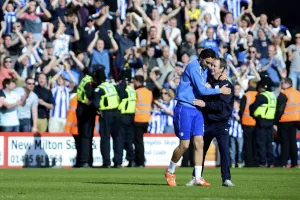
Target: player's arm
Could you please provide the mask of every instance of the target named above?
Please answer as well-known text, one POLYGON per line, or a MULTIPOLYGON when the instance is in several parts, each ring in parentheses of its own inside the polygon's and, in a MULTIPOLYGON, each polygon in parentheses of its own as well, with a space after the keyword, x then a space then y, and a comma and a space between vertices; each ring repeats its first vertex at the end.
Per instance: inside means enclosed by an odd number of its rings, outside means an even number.
POLYGON ((191 67, 188 72, 191 79, 192 84, 195 86, 196 86, 196 91, 197 91, 199 95, 213 95, 222 93, 223 94, 229 94, 231 93, 231 89, 226 87, 228 86, 226 85, 224 86, 219 89, 208 88, 207 89, 203 83, 202 85, 201 78, 204 76, 200 74, 200 69, 197 67, 191 67))

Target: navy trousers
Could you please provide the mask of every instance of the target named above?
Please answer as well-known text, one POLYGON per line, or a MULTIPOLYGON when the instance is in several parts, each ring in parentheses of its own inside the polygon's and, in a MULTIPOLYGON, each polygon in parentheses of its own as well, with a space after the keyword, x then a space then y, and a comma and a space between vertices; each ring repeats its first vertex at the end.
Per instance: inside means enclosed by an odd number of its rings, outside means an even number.
POLYGON ((271 126, 261 126, 258 124, 257 124, 255 129, 256 133, 256 140, 258 152, 258 156, 259 164, 263 166, 267 164, 266 163, 269 165, 273 165, 274 164, 273 145, 272 146, 273 138, 273 134, 272 132, 273 128, 272 124, 271 126))
MULTIPOLYGON (((220 153, 221 159, 221 175, 223 183, 226 180, 231 180, 230 167, 230 163, 229 142, 229 129, 230 125, 229 125, 228 121, 221 121, 223 122, 218 122, 205 124, 204 139, 204 146, 203 151, 204 149, 203 161, 203 165, 202 172, 203 174, 204 167, 204 163, 206 154, 213 139, 213 138, 217 138, 218 148, 220 153)), ((195 174, 193 171, 193 175, 195 176, 195 174)))

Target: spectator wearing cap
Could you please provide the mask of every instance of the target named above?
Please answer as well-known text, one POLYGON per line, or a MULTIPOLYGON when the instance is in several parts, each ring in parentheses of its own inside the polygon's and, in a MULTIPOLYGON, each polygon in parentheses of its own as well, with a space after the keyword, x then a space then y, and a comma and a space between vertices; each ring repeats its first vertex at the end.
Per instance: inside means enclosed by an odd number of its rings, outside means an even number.
POLYGON ((42 21, 41 17, 45 17, 45 19, 49 19, 51 18, 51 14, 45 7, 43 3, 40 2, 42 1, 30 1, 27 5, 17 12, 17 18, 22 19, 20 20, 24 21, 24 31, 33 33, 34 41, 42 41, 43 37, 42 32, 42 21), (36 14, 36 10, 38 6, 42 9, 43 12, 38 14, 36 14))
POLYGON ((97 65, 103 65, 105 68, 105 73, 107 78, 109 77, 110 73, 110 54, 115 53, 118 49, 119 48, 118 45, 115 40, 114 40, 112 31, 109 31, 109 39, 110 37, 112 47, 109 50, 104 48, 105 47, 104 42, 102 39, 99 39, 99 31, 97 31, 93 40, 88 47, 87 52, 92 56, 91 61, 90 67, 90 71, 93 71, 96 67, 97 69, 97 65), (96 47, 96 48, 93 47, 97 46, 96 47))
POLYGON ((73 81, 75 83, 75 79, 70 71, 70 65, 66 62, 61 67, 60 65, 61 69, 50 81, 50 85, 52 86, 51 90, 54 100, 54 106, 52 110, 50 110, 49 128, 49 132, 52 133, 58 133, 63 131, 66 121, 69 104, 70 99, 69 98, 70 89, 65 85, 65 81, 63 76, 62 74, 65 70, 69 75, 73 81))
POLYGON ((275 58, 276 53, 276 49, 274 45, 269 45, 268 50, 268 58, 261 59, 262 71, 263 72, 264 72, 270 77, 272 81, 275 85, 279 85, 281 80, 281 78, 285 78, 286 76, 286 69, 285 69, 283 64, 282 63, 279 59, 275 58))
POLYGON ((205 48, 203 44, 201 43, 197 43, 196 48, 197 46, 197 55, 198 57, 204 48, 205 48))

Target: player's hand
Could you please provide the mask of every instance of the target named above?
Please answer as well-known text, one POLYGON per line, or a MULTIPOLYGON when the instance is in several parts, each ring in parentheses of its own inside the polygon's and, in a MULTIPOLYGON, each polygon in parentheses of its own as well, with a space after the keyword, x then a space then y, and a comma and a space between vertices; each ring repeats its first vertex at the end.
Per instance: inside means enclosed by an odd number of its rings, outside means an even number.
POLYGON ((231 90, 228 86, 227 88, 228 84, 224 85, 220 88, 220 93, 226 95, 227 95, 231 94, 231 90))
POLYGON ((206 104, 205 103, 203 100, 202 100, 197 99, 193 100, 194 105, 201 107, 205 107, 206 104))

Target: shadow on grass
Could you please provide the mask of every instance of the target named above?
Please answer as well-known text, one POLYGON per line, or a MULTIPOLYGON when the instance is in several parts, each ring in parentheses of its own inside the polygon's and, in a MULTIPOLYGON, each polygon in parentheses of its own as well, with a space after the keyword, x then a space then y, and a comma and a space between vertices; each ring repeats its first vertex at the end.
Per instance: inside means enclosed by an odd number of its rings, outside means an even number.
POLYGON ((118 184, 123 185, 136 185, 147 186, 145 185, 154 186, 166 186, 166 184, 148 183, 144 183, 128 182, 102 182, 99 181, 95 182, 84 182, 82 183, 91 184, 96 184, 111 185, 109 184, 114 185, 118 184))

